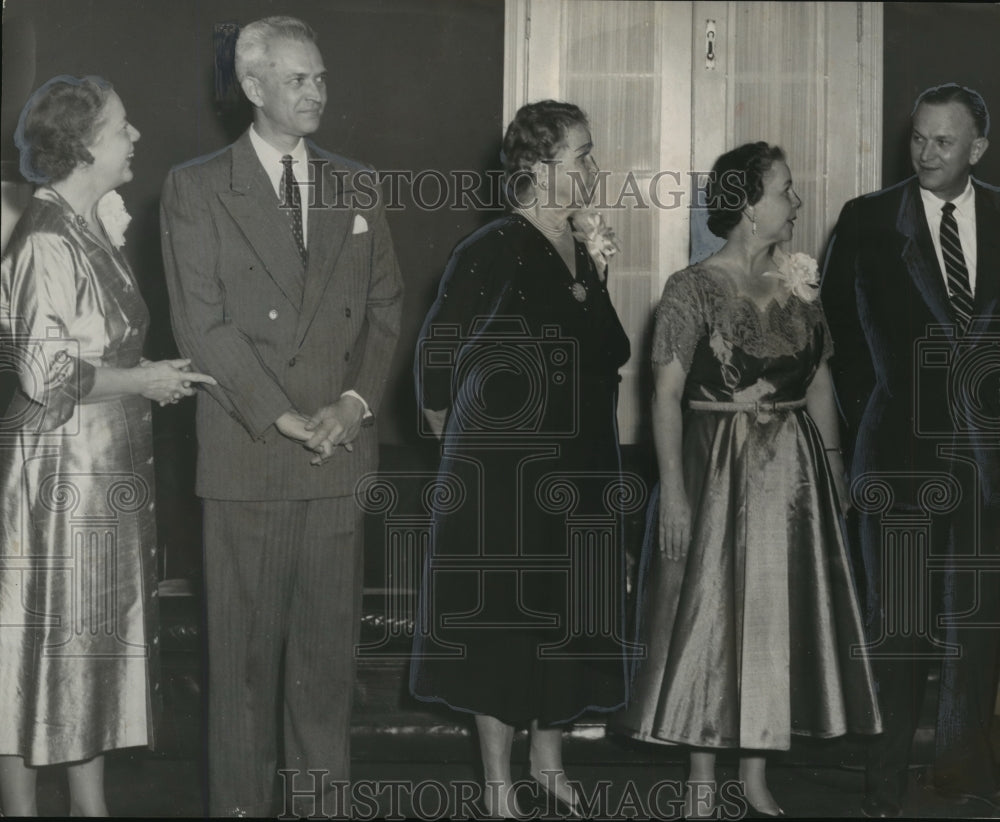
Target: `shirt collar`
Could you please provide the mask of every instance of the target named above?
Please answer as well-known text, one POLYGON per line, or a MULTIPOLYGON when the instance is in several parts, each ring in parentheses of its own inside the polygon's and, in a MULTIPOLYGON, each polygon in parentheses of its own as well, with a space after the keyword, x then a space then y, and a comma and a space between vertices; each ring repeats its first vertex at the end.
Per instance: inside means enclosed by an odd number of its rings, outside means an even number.
MULTIPOLYGON (((970 174, 965 188, 961 194, 950 202, 954 204, 956 214, 974 214, 974 191, 970 174)), ((939 215, 943 206, 946 202, 924 188, 920 188, 920 193, 926 212, 939 215)))
POLYGON ((282 158, 287 153, 293 157, 293 167, 296 178, 301 181, 308 176, 307 167, 308 156, 304 138, 300 138, 293 150, 289 152, 280 152, 259 135, 254 125, 251 125, 249 131, 250 141, 261 163, 276 189, 279 184, 283 169, 282 164, 282 158))

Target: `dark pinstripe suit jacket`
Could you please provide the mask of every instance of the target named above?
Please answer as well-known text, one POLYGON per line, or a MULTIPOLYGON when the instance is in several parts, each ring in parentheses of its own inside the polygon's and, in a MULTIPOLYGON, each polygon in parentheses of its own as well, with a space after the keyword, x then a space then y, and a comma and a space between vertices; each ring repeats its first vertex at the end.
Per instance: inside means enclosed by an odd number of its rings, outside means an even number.
POLYGON ((355 190, 352 180, 364 167, 308 144, 311 161, 322 175, 321 202, 310 202, 308 229, 309 263, 304 266, 271 184, 245 132, 235 143, 216 153, 173 169, 167 177, 161 203, 161 230, 174 333, 180 349, 197 370, 214 375, 219 385, 199 394, 197 413, 199 449, 196 493, 209 499, 309 499, 352 494, 357 479, 377 465, 376 426, 363 427, 352 454, 340 449, 324 466, 312 467, 302 446, 282 436, 272 423, 291 407, 309 415, 353 388, 377 415, 399 329, 403 288, 382 205, 371 183, 355 190))

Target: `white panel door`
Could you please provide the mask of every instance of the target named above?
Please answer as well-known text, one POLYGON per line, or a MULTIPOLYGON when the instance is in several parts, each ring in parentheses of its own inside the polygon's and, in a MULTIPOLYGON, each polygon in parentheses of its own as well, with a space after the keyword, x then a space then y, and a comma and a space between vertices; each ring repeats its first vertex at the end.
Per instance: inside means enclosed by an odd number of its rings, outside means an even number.
POLYGON ((648 442, 649 354, 652 312, 668 276, 719 245, 704 229, 704 210, 694 208, 693 179, 726 150, 746 141, 762 139, 785 147, 803 206, 791 247, 819 257, 844 201, 878 187, 881 162, 881 7, 879 3, 694 1, 665 3, 640 0, 507 0, 505 123, 523 103, 551 97, 577 103, 590 115, 596 158, 607 175, 599 208, 622 239, 623 253, 612 261, 611 296, 632 342, 632 358, 623 371, 619 416, 622 443, 648 442))
POLYGON ((648 380, 642 380, 647 366, 652 314, 666 275, 688 263, 689 213, 685 197, 691 157, 691 4, 600 0, 508 0, 508 55, 516 64, 507 66, 505 113, 508 122, 521 104, 551 97, 579 104, 589 115, 595 146, 594 155, 605 174, 596 206, 615 229, 624 249, 612 260, 609 291, 632 343, 632 357, 623 369, 618 417, 622 442, 638 442, 647 408, 648 380))

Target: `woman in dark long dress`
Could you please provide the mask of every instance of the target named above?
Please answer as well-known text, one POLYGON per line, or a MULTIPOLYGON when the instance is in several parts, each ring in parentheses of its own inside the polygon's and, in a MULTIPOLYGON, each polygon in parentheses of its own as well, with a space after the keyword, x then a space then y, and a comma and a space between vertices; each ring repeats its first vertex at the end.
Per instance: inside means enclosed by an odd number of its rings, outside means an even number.
POLYGON ((531 726, 530 774, 552 795, 574 809, 577 798, 562 769, 561 730, 586 711, 613 711, 626 701, 626 672, 623 637, 623 585, 620 521, 613 498, 622 491, 616 423, 618 370, 629 357, 629 342, 609 298, 599 233, 593 232, 593 258, 570 224, 596 174, 587 119, 575 105, 546 101, 522 107, 507 131, 503 146, 512 211, 469 237, 454 252, 417 346, 417 390, 430 432, 444 439, 434 540, 425 570, 411 675, 414 696, 475 714, 487 786, 486 807, 491 814, 509 815, 517 810, 511 787, 510 751, 515 727, 531 726))
POLYGON ((5 815, 35 815, 37 766, 66 764, 70 790, 70 815, 107 816, 103 785, 103 751, 152 744, 156 670, 156 560, 150 399, 165 404, 193 394, 195 384, 213 379, 190 371, 187 360, 151 362, 140 358, 149 316, 121 247, 128 217, 114 188, 132 179, 131 160, 139 133, 128 121, 121 99, 103 79, 59 76, 42 86, 25 106, 16 135, 24 176, 40 185, 10 238, 0 273, 0 329, 9 365, 16 365, 20 386, 6 415, 0 461, 0 797, 5 815))
POLYGON ((880 720, 867 658, 851 656, 865 641, 838 516, 848 504, 831 381, 826 362, 833 349, 818 298, 815 260, 782 252, 777 245, 790 240, 800 202, 782 151, 763 142, 744 145, 718 158, 710 193, 709 228, 727 243, 709 259, 670 275, 658 307, 652 356, 655 372, 653 423, 660 477, 659 493, 654 496, 639 580, 639 639, 648 653, 637 665, 629 708, 616 718, 616 728, 643 740, 691 745, 687 814, 711 813, 714 805, 715 756, 718 749, 741 749, 739 773, 749 806, 768 816, 782 814, 765 781, 765 752, 789 748, 791 733, 827 738, 849 732, 878 733, 880 720))

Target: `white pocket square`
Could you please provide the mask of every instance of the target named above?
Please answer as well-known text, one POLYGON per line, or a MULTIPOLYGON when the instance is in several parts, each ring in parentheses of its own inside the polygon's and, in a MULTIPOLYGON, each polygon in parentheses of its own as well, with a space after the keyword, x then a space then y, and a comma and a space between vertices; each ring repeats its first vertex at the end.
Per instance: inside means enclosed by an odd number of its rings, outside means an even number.
POLYGON ((365 233, 368 229, 368 223, 362 215, 356 215, 353 223, 352 234, 358 234, 365 233))

